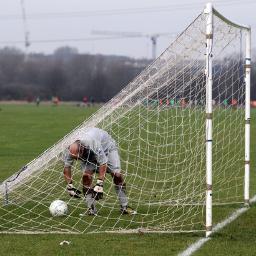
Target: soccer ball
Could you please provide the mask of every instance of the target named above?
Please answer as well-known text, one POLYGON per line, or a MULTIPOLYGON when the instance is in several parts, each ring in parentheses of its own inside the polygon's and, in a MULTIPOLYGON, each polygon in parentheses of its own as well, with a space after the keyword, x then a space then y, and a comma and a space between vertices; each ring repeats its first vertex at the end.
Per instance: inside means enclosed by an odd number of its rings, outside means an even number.
POLYGON ((66 203, 67 202, 65 202, 61 200, 54 200, 50 205, 49 210, 52 216, 63 216, 68 214, 68 207, 66 203))

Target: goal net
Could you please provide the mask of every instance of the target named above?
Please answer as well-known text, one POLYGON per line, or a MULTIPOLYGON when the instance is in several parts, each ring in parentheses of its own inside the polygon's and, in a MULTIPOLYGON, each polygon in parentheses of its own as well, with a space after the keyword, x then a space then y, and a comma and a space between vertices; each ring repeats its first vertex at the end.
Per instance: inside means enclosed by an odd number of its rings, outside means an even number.
MULTIPOLYGON (((207 13, 202 12, 153 63, 144 70, 117 95, 77 128, 1 184, 0 232, 38 233, 42 232, 63 233, 120 232, 186 232, 205 231, 206 185, 206 115, 206 109, 207 59, 206 48, 207 40, 206 27, 207 13), (104 199, 97 202, 98 216, 80 216, 87 208, 83 199, 73 199, 67 194, 63 174, 63 153, 66 148, 83 134, 88 127, 97 127, 105 130, 116 140, 121 160, 121 167, 127 186, 128 203, 138 212, 134 216, 121 215, 119 203, 111 176, 107 174, 104 186, 104 199), (69 214, 63 217, 52 217, 49 212, 49 204, 56 199, 64 200, 68 204, 69 214)), ((212 135, 213 222, 223 218, 228 212, 227 204, 234 205, 244 202, 245 103, 245 36, 249 29, 230 22, 213 9, 213 41, 210 51, 212 59, 212 88, 213 128, 212 135)), ((73 184, 82 190, 80 163, 75 161, 72 171, 73 184)))

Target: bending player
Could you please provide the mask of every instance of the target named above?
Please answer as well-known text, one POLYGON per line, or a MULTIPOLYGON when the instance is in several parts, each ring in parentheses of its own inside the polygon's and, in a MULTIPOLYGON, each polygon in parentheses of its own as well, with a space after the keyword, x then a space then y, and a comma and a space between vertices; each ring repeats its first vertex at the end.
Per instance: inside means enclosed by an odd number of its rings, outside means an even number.
POLYGON ((71 144, 64 153, 64 177, 67 183, 67 191, 71 197, 80 198, 81 192, 72 185, 72 173, 71 171, 74 160, 81 160, 81 169, 83 173, 82 179, 83 187, 83 192, 88 209, 88 215, 97 215, 96 200, 103 199, 103 187, 105 176, 107 172, 111 174, 115 187, 116 192, 120 203, 120 210, 122 214, 137 214, 134 210, 128 206, 128 199, 125 190, 125 185, 120 166, 120 160, 116 144, 113 138, 105 131, 95 127, 85 129, 83 134, 80 139, 71 144), (92 188, 93 174, 97 171, 98 173, 98 178, 95 186, 92 188))

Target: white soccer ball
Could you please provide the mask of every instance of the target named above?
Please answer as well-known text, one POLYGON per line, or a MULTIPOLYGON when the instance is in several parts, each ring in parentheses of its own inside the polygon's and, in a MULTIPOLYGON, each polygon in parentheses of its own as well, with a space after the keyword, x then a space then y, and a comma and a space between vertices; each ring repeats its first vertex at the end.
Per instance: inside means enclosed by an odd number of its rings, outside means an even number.
POLYGON ((50 205, 49 210, 52 216, 63 216, 68 214, 68 206, 65 201, 59 200, 54 200, 50 205))

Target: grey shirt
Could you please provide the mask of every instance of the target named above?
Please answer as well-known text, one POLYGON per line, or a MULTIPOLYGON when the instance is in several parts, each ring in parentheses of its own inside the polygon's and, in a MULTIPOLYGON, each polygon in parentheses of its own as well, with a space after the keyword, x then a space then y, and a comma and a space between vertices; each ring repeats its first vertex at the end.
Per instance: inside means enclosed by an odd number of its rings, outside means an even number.
MULTIPOLYGON (((116 149, 116 145, 115 142, 107 132, 101 129, 93 127, 94 128, 88 128, 81 132, 77 139, 78 140, 88 149, 90 150, 93 155, 94 155, 98 165, 106 164, 108 160, 107 156, 110 150, 115 149, 116 149)), ((70 166, 72 166, 74 160, 71 156, 68 149, 66 149, 63 156, 63 159, 65 167, 70 166)))

